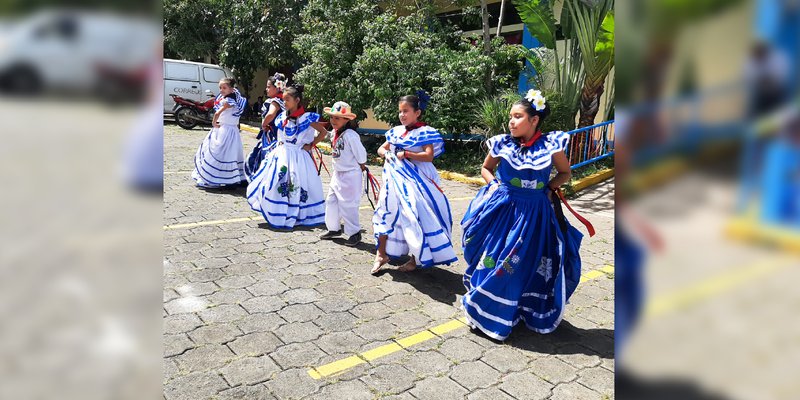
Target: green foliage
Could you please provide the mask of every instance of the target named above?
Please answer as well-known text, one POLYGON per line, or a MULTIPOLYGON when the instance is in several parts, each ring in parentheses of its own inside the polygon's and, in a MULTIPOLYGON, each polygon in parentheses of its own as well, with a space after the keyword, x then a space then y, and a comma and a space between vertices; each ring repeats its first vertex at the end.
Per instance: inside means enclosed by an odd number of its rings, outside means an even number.
POLYGON ((547 0, 514 0, 512 1, 518 12, 522 20, 526 25, 532 36, 536 38, 546 47, 550 49, 555 48, 556 38, 556 22, 552 8, 551 2, 547 0))
POLYGON ((297 59, 292 47, 292 39, 302 33, 302 25, 295 15, 301 11, 305 5, 303 1, 279 0, 244 0, 226 3, 226 11, 220 15, 229 15, 231 18, 220 18, 220 24, 225 34, 219 54, 221 64, 232 69, 239 80, 242 88, 249 88, 255 71, 265 68, 275 68, 286 65, 292 65, 297 59))
MULTIPOLYGON (((565 3, 562 8, 560 21, 565 41, 562 51, 549 43, 555 43, 555 18, 553 8, 554 2, 534 0, 513 0, 515 5, 528 29, 535 38, 546 46, 525 50, 524 56, 530 64, 524 72, 533 86, 547 93, 557 93, 560 101, 563 105, 561 109, 568 110, 572 109, 577 113, 582 87, 586 74, 581 61, 581 49, 575 37, 573 18, 569 8, 565 3), (570 103, 575 106, 569 108, 570 103)), ((564 0, 563 3, 580 0, 564 0)), ((553 96, 547 96, 548 100, 553 96)))
POLYGON ((518 47, 504 45, 501 38, 492 42, 492 52, 490 56, 484 55, 480 43, 476 46, 463 41, 458 49, 452 50, 443 50, 444 57, 440 58, 440 66, 431 74, 434 81, 432 105, 426 117, 431 121, 436 121, 437 128, 456 135, 467 132, 479 125, 477 108, 481 100, 492 93, 485 86, 485 76, 494 70, 493 87, 505 90, 515 87, 520 68, 518 47))
POLYGON ((377 2, 360 0, 311 0, 301 14, 302 21, 305 33, 300 35, 295 42, 295 47, 299 56, 306 60, 303 65, 296 73, 294 79, 305 84, 305 96, 312 105, 327 106, 336 101, 347 101, 360 118, 365 118, 364 110, 370 107, 372 94, 368 91, 358 92, 359 88, 352 84, 353 65, 357 58, 363 51, 363 44, 365 33, 364 21, 372 20, 378 13, 377 2))
POLYGON ((218 23, 218 15, 222 15, 224 3, 219 0, 198 0, 194 1, 176 0, 164 0, 163 7, 164 29, 164 51, 165 57, 189 60, 202 60, 206 57, 210 57, 215 63, 218 59, 217 52, 222 42, 223 38, 222 31, 218 23))
POLYGON ((220 0, 164 0, 164 52, 167 57, 203 61, 207 56, 213 62, 231 68, 243 88, 249 88, 255 71, 264 68, 275 68, 294 64, 297 60, 292 45, 292 39, 302 33, 302 26, 296 15, 305 7, 305 1, 281 0, 246 0, 234 2, 227 2, 220 0))
POLYGON ((575 119, 577 111, 577 105, 569 101, 565 101, 560 93, 553 91, 546 91, 542 94, 547 98, 547 105, 551 110, 550 115, 546 118, 541 127, 542 132, 561 131, 567 131, 574 130, 576 126, 575 119))
POLYGON ((520 95, 515 92, 509 91, 496 96, 487 98, 481 101, 478 115, 479 121, 479 125, 482 129, 484 134, 487 138, 499 134, 506 134, 510 133, 508 128, 509 114, 514 102, 520 99, 520 95))
POLYGON ((374 1, 360 0, 339 0, 332 3, 312 0, 303 15, 304 28, 308 31, 295 44, 299 54, 309 60, 298 72, 295 79, 304 84, 309 102, 317 106, 339 100, 347 101, 364 118, 363 110, 372 108, 377 119, 391 124, 397 122, 397 101, 402 95, 414 94, 422 88, 431 96, 430 104, 423 117, 425 121, 443 132, 457 135, 469 132, 477 125, 476 110, 478 103, 489 94, 484 80, 495 68, 493 87, 501 89, 513 87, 521 68, 521 51, 519 47, 506 45, 499 40, 492 42, 492 53, 488 56, 482 53, 482 41, 478 38, 463 38, 459 32, 431 17, 429 7, 398 13, 391 9, 380 11, 374 1))
POLYGON ((599 97, 602 93, 604 83, 614 64, 614 24, 613 0, 563 0, 560 21, 565 40, 563 51, 555 47, 555 19, 553 9, 554 2, 542 0, 513 0, 522 20, 534 37, 544 44, 547 49, 536 49, 528 51, 526 58, 536 70, 528 73, 536 86, 544 91, 557 93, 560 101, 564 103, 562 110, 570 110, 569 104, 575 104, 575 111, 581 109, 581 125, 586 125, 591 123, 598 111, 599 97))

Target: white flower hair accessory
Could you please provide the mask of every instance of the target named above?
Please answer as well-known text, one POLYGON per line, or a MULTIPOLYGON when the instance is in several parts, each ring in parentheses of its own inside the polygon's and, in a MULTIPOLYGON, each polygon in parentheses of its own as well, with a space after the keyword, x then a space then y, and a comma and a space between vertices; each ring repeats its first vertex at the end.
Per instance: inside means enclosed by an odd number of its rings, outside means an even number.
POLYGON ((286 88, 287 79, 281 74, 279 73, 275 73, 272 78, 274 81, 274 85, 277 89, 281 91, 286 88))
POLYGON ((539 90, 530 89, 526 94, 525 99, 533 105, 536 111, 540 111, 544 110, 545 106, 546 99, 539 90))

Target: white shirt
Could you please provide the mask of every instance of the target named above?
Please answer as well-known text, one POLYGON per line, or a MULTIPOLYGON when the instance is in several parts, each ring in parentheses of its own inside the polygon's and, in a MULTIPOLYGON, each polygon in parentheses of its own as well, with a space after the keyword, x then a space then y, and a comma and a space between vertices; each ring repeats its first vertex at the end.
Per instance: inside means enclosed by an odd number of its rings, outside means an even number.
POLYGON ((329 131, 329 137, 332 142, 332 153, 334 170, 338 172, 350 171, 356 169, 360 169, 360 164, 365 164, 367 159, 366 149, 364 147, 357 132, 351 129, 347 129, 337 137, 335 144, 333 142, 333 133, 329 131))
POLYGON ((217 118, 217 122, 221 125, 235 125, 239 124, 239 120, 240 120, 239 116, 235 116, 236 107, 230 107, 224 110, 223 110, 219 117, 217 118))

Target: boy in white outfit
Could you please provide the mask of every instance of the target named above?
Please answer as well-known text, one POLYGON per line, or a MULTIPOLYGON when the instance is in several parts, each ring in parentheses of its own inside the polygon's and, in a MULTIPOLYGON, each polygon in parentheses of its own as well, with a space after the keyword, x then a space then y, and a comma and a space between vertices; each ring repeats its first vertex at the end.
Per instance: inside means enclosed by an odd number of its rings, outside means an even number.
POLYGON ((335 103, 332 107, 325 107, 324 111, 331 117, 330 121, 333 126, 332 139, 333 175, 331 179, 329 191, 326 200, 325 221, 328 232, 322 235, 320 239, 332 239, 342 234, 340 221, 344 220, 344 233, 347 237, 345 244, 352 247, 357 245, 361 240, 359 217, 359 208, 362 191, 362 171, 367 169, 365 165, 367 157, 366 151, 356 130, 355 115, 348 104, 340 101, 335 103))

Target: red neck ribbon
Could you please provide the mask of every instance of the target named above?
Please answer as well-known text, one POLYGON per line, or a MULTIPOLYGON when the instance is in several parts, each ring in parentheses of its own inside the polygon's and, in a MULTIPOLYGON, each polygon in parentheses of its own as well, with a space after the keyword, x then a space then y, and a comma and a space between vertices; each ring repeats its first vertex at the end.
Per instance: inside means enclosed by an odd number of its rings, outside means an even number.
POLYGON ((400 137, 405 137, 412 131, 426 125, 424 122, 418 121, 408 126, 405 126, 406 130, 404 134, 400 137))

